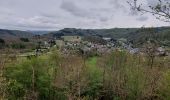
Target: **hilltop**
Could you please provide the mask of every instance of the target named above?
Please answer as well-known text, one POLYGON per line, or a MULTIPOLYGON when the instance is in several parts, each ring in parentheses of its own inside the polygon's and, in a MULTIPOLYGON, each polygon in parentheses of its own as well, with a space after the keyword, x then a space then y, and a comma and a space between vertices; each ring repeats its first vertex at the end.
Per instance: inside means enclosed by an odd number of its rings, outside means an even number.
POLYGON ((5 40, 6 41, 17 41, 21 38, 30 38, 34 35, 32 33, 25 31, 15 30, 1 29, 0 30, 0 38, 5 40))
POLYGON ((57 31, 56 31, 49 33, 53 35, 51 36, 57 37, 65 35, 65 36, 70 35, 86 36, 92 36, 107 37, 111 37, 116 39, 124 37, 127 37, 125 36, 129 33, 131 33, 135 32, 139 29, 135 28, 121 28, 105 29, 84 29, 68 28, 64 28, 64 29, 57 31))

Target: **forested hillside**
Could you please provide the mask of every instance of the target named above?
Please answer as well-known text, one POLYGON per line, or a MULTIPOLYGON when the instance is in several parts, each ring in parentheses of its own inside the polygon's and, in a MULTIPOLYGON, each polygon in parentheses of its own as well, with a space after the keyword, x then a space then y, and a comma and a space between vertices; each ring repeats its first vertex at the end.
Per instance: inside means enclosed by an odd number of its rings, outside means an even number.
POLYGON ((80 29, 71 28, 67 28, 54 32, 49 33, 54 35, 53 36, 69 35, 73 35, 86 36, 97 36, 106 37, 110 37, 118 39, 119 38, 126 37, 126 34, 131 33, 133 33, 137 31, 139 29, 135 28, 121 28, 105 29, 80 29))
POLYGON ((142 44, 149 39, 158 40, 156 41, 160 43, 160 45, 169 46, 170 46, 170 28, 163 27, 161 28, 152 28, 148 29, 150 28, 144 30, 142 29, 137 30, 135 33, 131 33, 127 34, 127 39, 130 41, 134 41, 132 42, 139 46, 140 45, 142 44))
POLYGON ((17 49, 23 49, 30 48, 28 49, 33 48, 34 48, 35 43, 31 40, 34 35, 35 34, 33 34, 29 32, 17 30, 10 30, 4 29, 0 29, 0 41, 1 39, 0 45, 0 49, 10 48, 17 49))
POLYGON ((14 30, 0 29, 0 38, 1 38, 7 41, 18 40, 20 38, 30 38, 34 35, 32 33, 24 31, 14 30))
MULTIPOLYGON (((146 30, 147 31, 141 31, 141 29, 139 28, 121 28, 105 29, 80 29, 70 28, 66 28, 61 30, 60 31, 52 32, 48 34, 47 34, 44 36, 51 37, 58 37, 66 35, 71 35, 88 36, 93 36, 106 37, 110 37, 116 39, 124 38, 130 41, 132 41, 136 44, 141 44, 146 41, 146 37, 147 39, 150 32, 149 31, 148 32, 146 27, 146 30)), ((170 28, 168 27, 161 27, 157 28, 151 28, 154 32, 157 38, 160 42, 162 44, 166 46, 168 45, 169 47, 170 41, 170 28)))

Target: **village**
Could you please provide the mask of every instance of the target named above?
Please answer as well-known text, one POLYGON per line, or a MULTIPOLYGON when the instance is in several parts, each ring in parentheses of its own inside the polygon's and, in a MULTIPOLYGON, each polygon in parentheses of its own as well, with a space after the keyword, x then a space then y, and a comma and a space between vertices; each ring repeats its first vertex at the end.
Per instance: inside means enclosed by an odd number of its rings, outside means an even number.
MULTIPOLYGON (((63 54, 68 55, 72 54, 73 55, 77 53, 81 53, 82 54, 87 55, 87 54, 92 56, 97 55, 101 55, 109 53, 112 51, 117 50, 121 51, 124 50, 130 53, 131 54, 140 54, 144 52, 143 48, 135 48, 132 43, 129 42, 125 39, 120 39, 116 40, 109 37, 102 37, 101 40, 106 42, 102 43, 96 43, 89 41, 84 40, 84 37, 78 36, 60 36, 62 37, 58 38, 52 40, 44 41, 42 45, 41 43, 40 49, 36 51, 36 52, 40 53, 48 51, 51 47, 55 47, 59 49, 62 53, 63 54)), ((169 56, 169 52, 164 49, 166 48, 162 47, 158 47, 155 52, 156 52, 155 55, 160 56, 169 56)))

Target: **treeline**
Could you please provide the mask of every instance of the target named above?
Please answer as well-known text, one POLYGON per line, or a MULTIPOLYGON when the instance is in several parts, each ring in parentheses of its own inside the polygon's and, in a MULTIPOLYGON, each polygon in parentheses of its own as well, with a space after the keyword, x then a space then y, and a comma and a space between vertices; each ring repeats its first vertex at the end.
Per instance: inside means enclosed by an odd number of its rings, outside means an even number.
POLYGON ((170 59, 157 57, 154 59, 154 63, 150 63, 148 57, 144 55, 132 55, 124 51, 116 50, 109 54, 101 57, 92 57, 88 58, 80 55, 74 56, 62 56, 58 50, 52 50, 52 54, 44 55, 37 57, 30 57, 27 59, 20 59, 8 62, 8 63, 4 69, 1 77, 4 81, 0 84, 1 88, 0 93, 4 95, 0 95, 0 99, 19 100, 75 100, 170 100, 170 68, 169 70, 170 63, 170 59))
POLYGON ((22 50, 23 49, 27 49, 31 50, 35 48, 36 44, 37 43, 29 42, 31 41, 27 38, 20 38, 20 41, 7 42, 9 41, 1 38, 0 39, 0 49, 7 49, 8 48, 22 50))

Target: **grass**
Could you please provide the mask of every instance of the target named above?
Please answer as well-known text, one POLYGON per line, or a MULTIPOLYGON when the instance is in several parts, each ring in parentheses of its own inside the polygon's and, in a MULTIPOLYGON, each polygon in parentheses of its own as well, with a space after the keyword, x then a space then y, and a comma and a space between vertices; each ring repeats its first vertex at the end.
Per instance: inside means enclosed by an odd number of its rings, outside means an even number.
POLYGON ((92 57, 88 59, 87 62, 87 68, 89 76, 89 78, 95 78, 93 79, 91 80, 100 81, 102 78, 102 71, 97 65, 97 59, 99 58, 95 57, 92 57))
POLYGON ((92 57, 87 60, 87 65, 92 67, 96 67, 97 61, 97 57, 92 57))
POLYGON ((97 57, 92 57, 88 59, 86 63, 87 63, 86 66, 87 64, 87 68, 89 72, 89 74, 96 74, 100 73, 99 68, 97 68, 97 57))

